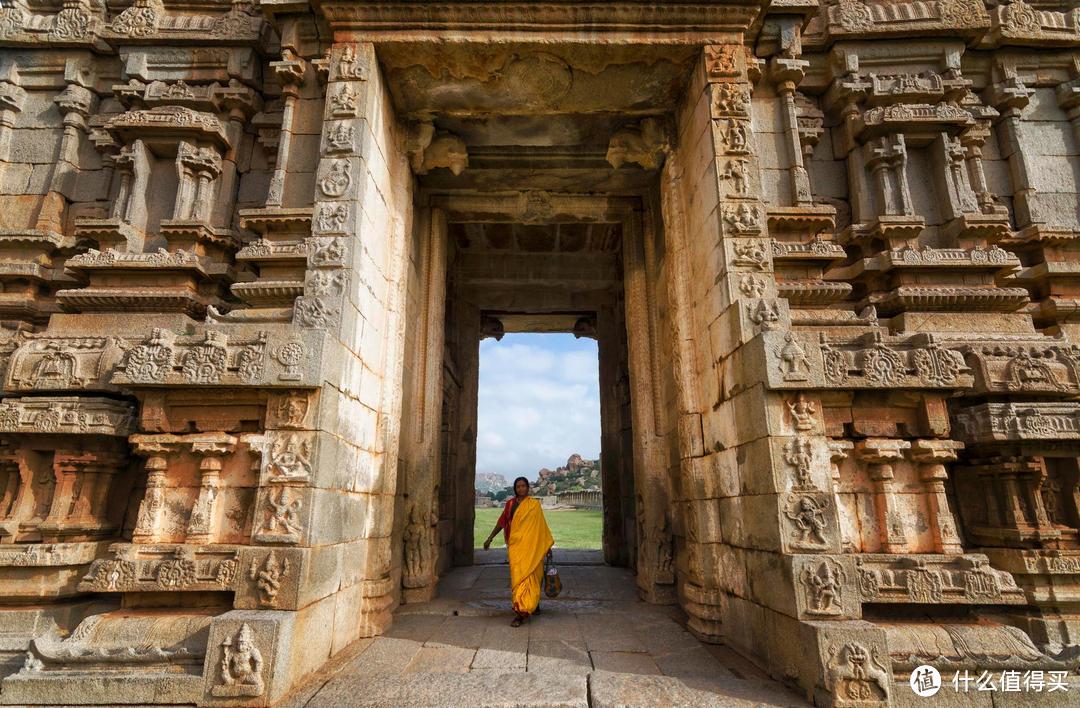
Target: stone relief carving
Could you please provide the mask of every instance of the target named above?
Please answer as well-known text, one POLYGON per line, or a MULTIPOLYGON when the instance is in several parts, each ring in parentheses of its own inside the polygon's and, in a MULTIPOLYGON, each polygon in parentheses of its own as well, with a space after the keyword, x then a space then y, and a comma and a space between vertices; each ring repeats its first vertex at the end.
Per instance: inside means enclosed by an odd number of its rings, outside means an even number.
POLYGON ((312 471, 310 463, 314 441, 312 435, 301 433, 286 433, 274 435, 271 440, 267 454, 266 470, 268 482, 308 482, 312 471))
POLYGON ((366 66, 357 56, 355 49, 352 45, 348 44, 344 46, 338 59, 336 78, 341 81, 354 80, 366 80, 366 66))
POLYGON ((115 32, 134 37, 145 37, 153 34, 157 31, 158 25, 165 13, 164 3, 160 0, 136 0, 133 4, 120 13, 112 22, 111 27, 115 32))
POLYGON ((348 222, 349 216, 349 208, 347 204, 325 204, 320 206, 319 213, 316 223, 320 231, 327 232, 339 232, 343 230, 348 222))
POLYGON ((270 551, 260 565, 254 557, 249 567, 249 579, 255 582, 258 594, 260 605, 269 606, 274 606, 281 590, 282 583, 290 571, 290 563, 288 558, 284 558, 279 561, 274 551, 270 551))
POLYGON ((56 433, 125 436, 131 432, 134 416, 131 406, 110 399, 85 397, 34 397, 30 398, 8 398, 0 401, 0 432, 17 433, 56 433))
POLYGON ((760 242, 756 240, 746 240, 744 241, 738 241, 733 244, 733 248, 735 256, 733 262, 735 266, 749 267, 764 271, 768 266, 769 258, 764 245, 760 242))
POLYGON ((750 99, 748 86, 738 83, 719 83, 713 85, 713 100, 712 105, 713 117, 730 116, 744 116, 748 115, 750 99))
POLYGON ((286 369, 279 375, 279 379, 285 381, 298 381, 303 377, 298 365, 303 362, 307 351, 303 342, 298 340, 292 340, 282 345, 276 351, 274 355, 275 359, 281 363, 286 369))
POLYGON ((238 564, 237 550, 227 547, 199 547, 170 544, 127 545, 112 547, 113 558, 94 560, 78 587, 85 592, 103 592, 210 591, 233 590, 238 564))
POLYGON ((808 400, 803 393, 799 393, 794 400, 787 402, 787 407, 791 416, 794 429, 801 432, 806 432, 814 429, 817 412, 817 406, 812 400, 808 400))
POLYGON ((328 128, 325 136, 326 144, 326 152, 329 154, 353 151, 353 147, 355 131, 354 127, 345 121, 337 121, 328 128))
POLYGON ((234 636, 226 637, 221 646, 222 656, 219 682, 212 687, 212 695, 219 697, 253 697, 262 695, 265 690, 264 680, 262 675, 264 667, 263 657, 256 644, 254 633, 249 625, 244 623, 234 636))
POLYGON ((226 342, 228 336, 209 329, 206 335, 205 342, 188 350, 184 355, 181 361, 181 373, 188 382, 205 384, 218 382, 224 374, 228 357, 226 342))
POLYGON ((866 349, 861 352, 862 367, 868 380, 876 384, 894 384, 901 380, 906 372, 906 366, 901 356, 896 352, 883 343, 878 343, 871 347, 866 349))
POLYGON ((726 161, 720 175, 722 179, 729 182, 731 186, 731 191, 734 195, 741 196, 746 196, 749 192, 749 173, 748 160, 741 158, 731 158, 726 161))
POLYGON ((739 281, 739 290, 745 296, 751 298, 758 298, 762 296, 766 288, 766 284, 763 278, 755 274, 749 273, 743 275, 739 281))
POLYGON ((342 197, 350 187, 352 180, 349 170, 349 162, 344 159, 332 159, 319 182, 319 188, 326 197, 337 198, 342 197))
MULTIPOLYGON (((308 394, 300 392, 290 392, 277 398, 276 403, 267 404, 272 407, 272 418, 268 420, 268 427, 276 427, 296 429, 303 428, 305 419, 313 402, 308 394)), ((310 449, 304 456, 310 457, 310 449)))
POLYGON ((795 492, 786 496, 783 512, 789 521, 790 533, 790 543, 792 547, 807 550, 823 550, 830 542, 825 536, 828 526, 825 515, 832 505, 831 501, 823 495, 807 492, 795 492))
POLYGON ((724 204, 723 209, 723 219, 725 227, 734 234, 743 235, 759 232, 761 225, 761 208, 756 204, 741 202, 736 204, 724 204))
POLYGON ((746 154, 749 152, 750 139, 746 121, 740 120, 733 118, 727 118, 722 122, 723 128, 720 134, 720 139, 724 148, 725 154, 735 155, 746 154))
POLYGON ((783 344, 775 352, 780 364, 781 373, 784 381, 805 381, 809 379, 809 370, 810 366, 807 354, 795 336, 789 332, 785 336, 783 344))
POLYGON ((825 558, 819 563, 804 565, 798 581, 803 585, 806 594, 807 614, 818 616, 837 616, 843 613, 841 597, 847 577, 846 573, 841 565, 833 559, 825 558))
POLYGON ((813 445, 809 438, 802 436, 797 436, 790 439, 784 449, 784 461, 795 470, 795 489, 815 489, 812 478, 813 456, 813 445))
POLYGON ((826 668, 826 685, 837 699, 840 705, 857 705, 877 703, 886 704, 890 696, 889 686, 892 682, 889 670, 876 647, 869 648, 856 641, 851 641, 839 646, 829 646, 826 668))
POLYGON ((330 96, 330 109, 332 114, 336 117, 355 117, 358 113, 358 108, 359 94, 352 84, 348 83, 344 83, 334 92, 330 96))
POLYGON ((759 299, 756 303, 752 301, 746 303, 746 310, 750 321, 762 329, 773 329, 779 326, 781 321, 781 314, 778 302, 774 300, 771 301, 763 299, 759 299))
POLYGON ((1014 604, 1024 602, 1023 593, 1017 586, 1011 574, 991 568, 984 557, 966 556, 956 560, 928 557, 912 557, 897 559, 872 556, 856 556, 857 581, 861 600, 869 602, 915 603, 920 604, 948 602, 957 604, 980 603, 1014 604))
POLYGON ((404 532, 405 558, 403 583, 404 587, 422 587, 428 583, 434 569, 433 562, 433 524, 437 522, 432 513, 415 504, 409 508, 408 521, 404 532))
POLYGON ((267 492, 265 505, 262 511, 262 520, 261 525, 256 533, 256 540, 273 539, 281 542, 294 543, 300 540, 302 529, 300 516, 303 505, 303 500, 290 486, 278 486, 267 492))
POLYGON ((666 127, 654 117, 642 120, 639 125, 620 129, 611 137, 606 156, 607 162, 617 169, 628 163, 635 163, 646 169, 659 168, 671 148, 666 127))

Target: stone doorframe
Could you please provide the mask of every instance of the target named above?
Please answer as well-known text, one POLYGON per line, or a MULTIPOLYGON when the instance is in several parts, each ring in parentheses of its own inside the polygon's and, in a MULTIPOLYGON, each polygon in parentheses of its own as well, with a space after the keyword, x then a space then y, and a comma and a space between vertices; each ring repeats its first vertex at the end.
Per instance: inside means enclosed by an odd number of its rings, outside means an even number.
MULTIPOLYGON (((670 547, 670 449, 659 425, 666 415, 657 335, 659 327, 654 289, 659 284, 655 243, 660 216, 651 201, 635 197, 558 193, 543 191, 515 191, 494 193, 435 194, 421 200, 416 222, 421 230, 421 272, 423 315, 414 323, 423 339, 411 364, 418 378, 412 389, 412 422, 404 421, 403 453, 405 488, 405 524, 404 602, 421 602, 435 595, 438 569, 472 563, 473 492, 458 485, 452 528, 432 517, 431 510, 438 508, 436 480, 447 479, 437 434, 443 388, 447 273, 447 228, 450 223, 489 222, 540 224, 575 222, 618 224, 621 231, 622 302, 596 303, 596 336, 599 346, 601 387, 602 449, 604 459, 619 462, 604 465, 605 513, 604 552, 606 563, 634 566, 643 599, 670 604, 675 598, 671 560, 656 548, 670 547), (629 379, 630 423, 620 420, 619 401, 612 397, 619 385, 623 331, 625 335, 625 373, 629 379), (626 427, 632 430, 631 460, 622 460, 620 436, 626 427), (655 572, 659 565, 667 568, 667 576, 655 572), (439 544, 449 533, 453 542, 439 544), (410 575, 410 567, 422 571, 410 575)), ((472 313, 462 315, 461 396, 457 429, 466 435, 457 453, 458 474, 475 475, 476 395, 478 380, 478 342, 483 336, 480 306, 471 305, 472 313)))

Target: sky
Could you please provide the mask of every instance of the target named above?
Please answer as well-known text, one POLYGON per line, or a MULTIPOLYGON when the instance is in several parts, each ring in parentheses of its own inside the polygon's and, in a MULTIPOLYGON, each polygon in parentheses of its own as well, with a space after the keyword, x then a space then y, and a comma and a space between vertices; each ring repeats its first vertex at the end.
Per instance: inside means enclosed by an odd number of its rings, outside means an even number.
POLYGON ((535 481, 540 468, 554 469, 564 464, 571 454, 577 453, 586 459, 597 459, 600 452, 600 418, 597 341, 586 338, 576 339, 570 334, 511 334, 498 341, 489 337, 480 343, 477 456, 477 473, 500 473, 509 480, 521 475, 535 481))

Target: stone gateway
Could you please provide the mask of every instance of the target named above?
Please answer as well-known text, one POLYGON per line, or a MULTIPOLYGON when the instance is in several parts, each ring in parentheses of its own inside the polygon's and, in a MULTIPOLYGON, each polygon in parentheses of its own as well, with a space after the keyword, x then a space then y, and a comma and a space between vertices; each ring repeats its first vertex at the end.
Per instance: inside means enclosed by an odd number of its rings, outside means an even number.
POLYGON ((773 0, 557 2, 196 0, 11 0, 0 14, 0 703, 271 705, 359 639, 387 631, 399 606, 432 600, 449 568, 472 563, 479 340, 509 332, 565 332, 598 340, 602 423, 604 560, 632 569, 643 601, 679 605, 699 639, 727 644, 820 706, 874 706, 911 700, 911 672, 926 664, 942 672, 1076 671, 1080 644, 1080 10, 1068 0, 773 0))

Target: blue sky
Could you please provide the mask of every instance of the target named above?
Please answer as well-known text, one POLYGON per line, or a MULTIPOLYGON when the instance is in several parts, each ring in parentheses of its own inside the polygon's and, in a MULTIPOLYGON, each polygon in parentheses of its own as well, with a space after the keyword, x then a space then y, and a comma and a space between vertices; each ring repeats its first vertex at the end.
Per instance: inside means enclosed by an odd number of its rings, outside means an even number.
POLYGON ((600 413, 598 383, 597 342, 591 339, 575 339, 571 334, 506 334, 500 342, 488 337, 480 343, 477 456, 477 473, 500 473, 508 479, 521 475, 534 481, 540 468, 556 469, 572 454, 577 453, 590 460, 600 456, 600 413))

